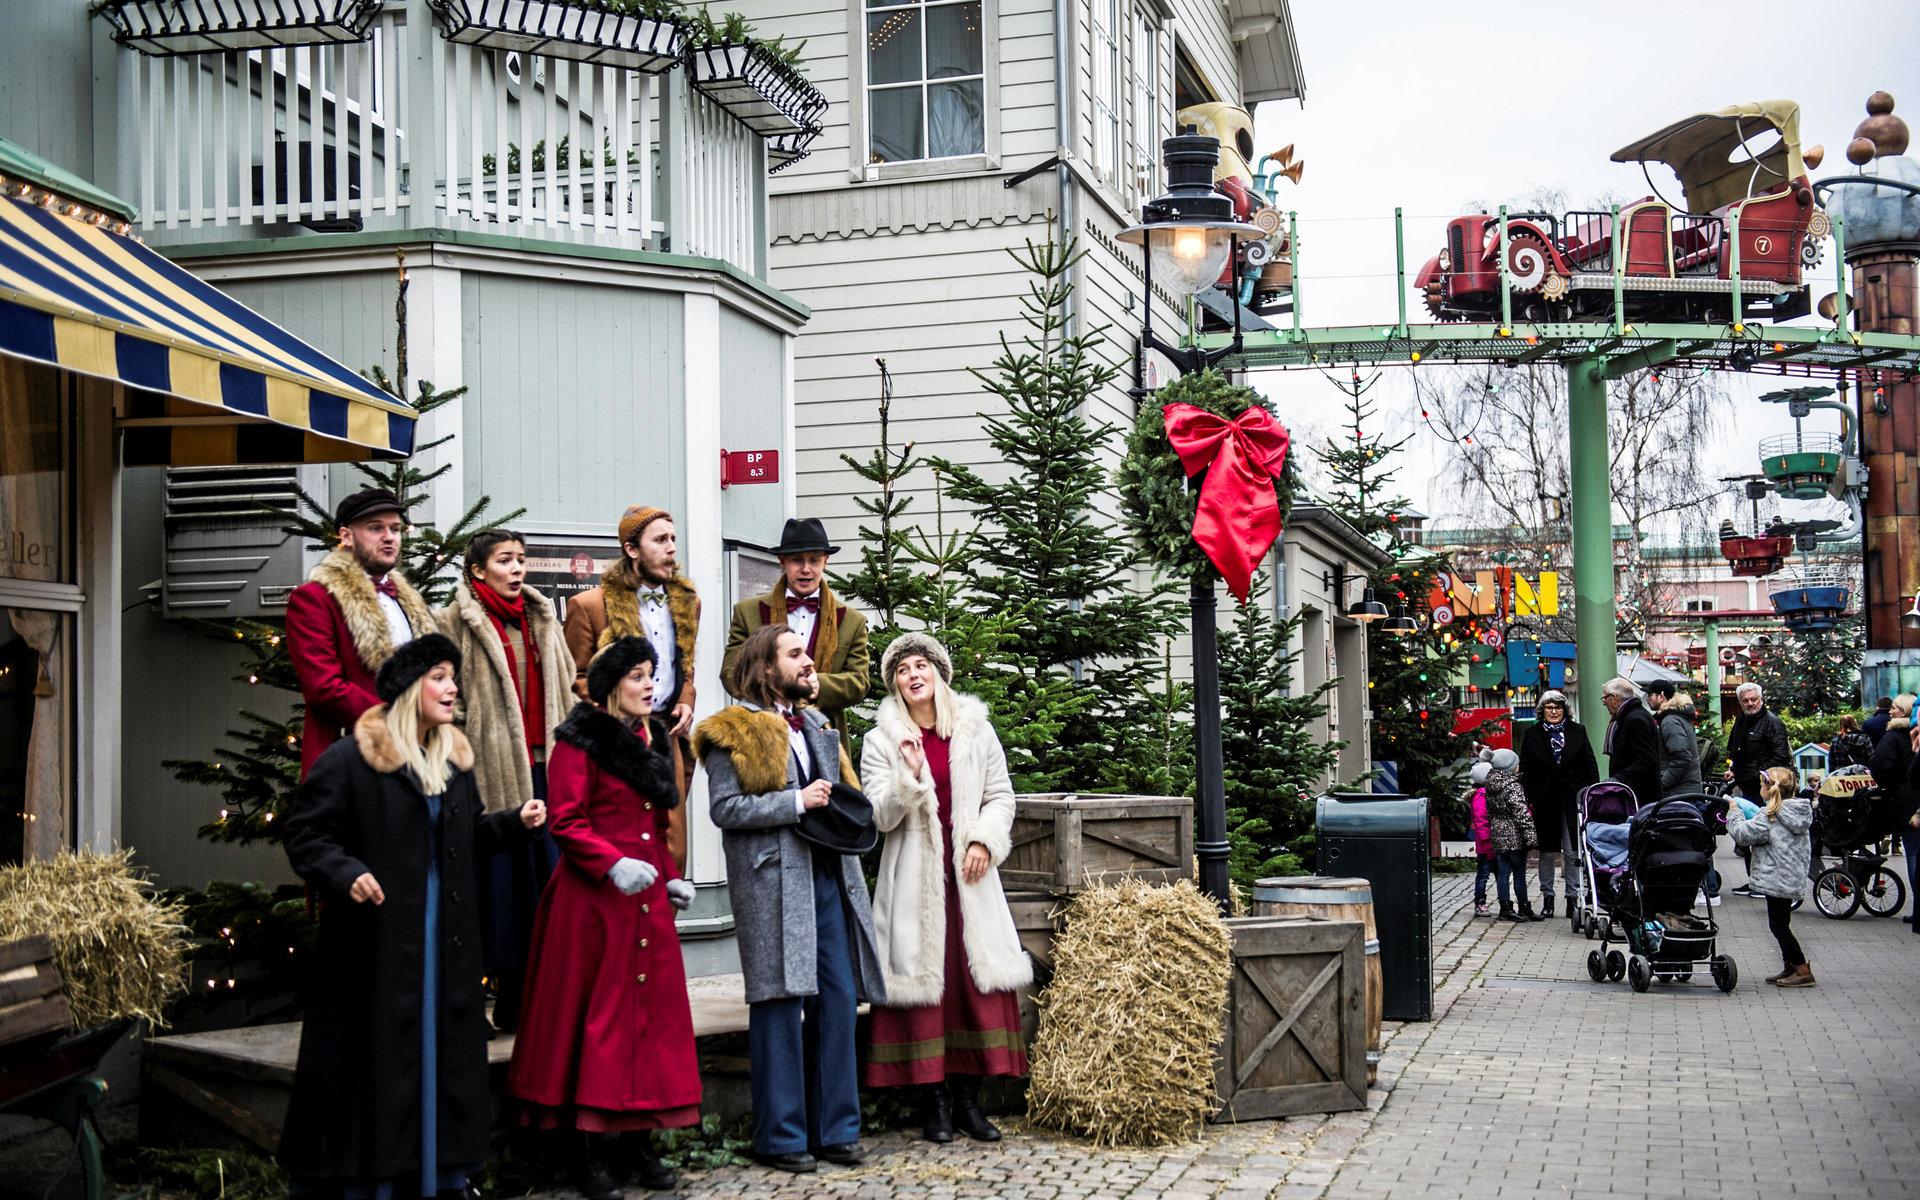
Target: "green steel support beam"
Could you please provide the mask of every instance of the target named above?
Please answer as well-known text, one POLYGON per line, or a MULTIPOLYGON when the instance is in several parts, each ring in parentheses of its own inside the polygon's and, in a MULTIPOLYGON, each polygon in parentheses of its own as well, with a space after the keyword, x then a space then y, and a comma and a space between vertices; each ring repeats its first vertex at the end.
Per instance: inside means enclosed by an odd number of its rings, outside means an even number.
POLYGON ((1581 721, 1597 734, 1610 718, 1601 700, 1601 687, 1617 673, 1617 662, 1607 390, 1602 361, 1582 358, 1568 364, 1569 438, 1579 712, 1581 721))
POLYGON ((1599 368, 1604 372, 1606 381, 1612 381, 1638 371, 1654 369, 1678 358, 1681 353, 1679 342, 1672 339, 1663 339, 1648 344, 1631 352, 1609 359, 1599 368))
POLYGON ((1705 623, 1705 642, 1707 693, 1707 707, 1714 729, 1717 730, 1722 719, 1721 706, 1722 669, 1719 660, 1719 626, 1718 621, 1710 620, 1705 623))
POLYGON ((1406 266, 1404 239, 1403 208, 1396 205, 1394 218, 1395 222, 1398 311, 1398 322, 1395 328, 1395 336, 1403 339, 1408 336, 1406 266))

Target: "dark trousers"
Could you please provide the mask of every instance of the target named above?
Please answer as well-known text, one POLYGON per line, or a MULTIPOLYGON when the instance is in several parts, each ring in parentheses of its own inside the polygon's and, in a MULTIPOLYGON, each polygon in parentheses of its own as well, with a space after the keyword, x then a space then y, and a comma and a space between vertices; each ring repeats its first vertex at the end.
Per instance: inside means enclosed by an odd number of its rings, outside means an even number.
POLYGON ((1910 828, 1901 832, 1901 840, 1905 856, 1908 876, 1910 908, 1909 913, 1916 933, 1920 933, 1920 920, 1913 919, 1920 916, 1920 831, 1915 831, 1910 828))
POLYGON ((1805 964, 1806 960, 1797 939, 1791 930, 1790 924, 1793 907, 1793 900, 1767 896, 1766 901, 1768 914, 1769 928, 1778 941, 1783 957, 1783 965, 1789 969, 1805 964))
POLYGON ((1501 904, 1509 904, 1509 877, 1512 879, 1513 899, 1523 905, 1530 904, 1526 881, 1526 869, 1527 851, 1523 850, 1497 853, 1495 859, 1497 892, 1501 904))
POLYGON ((857 1142, 860 1130, 856 1027, 857 1001, 839 855, 815 849, 812 856, 818 992, 813 996, 764 1001, 750 1006, 749 1035, 754 1151, 768 1155, 798 1153, 822 1146, 857 1142))

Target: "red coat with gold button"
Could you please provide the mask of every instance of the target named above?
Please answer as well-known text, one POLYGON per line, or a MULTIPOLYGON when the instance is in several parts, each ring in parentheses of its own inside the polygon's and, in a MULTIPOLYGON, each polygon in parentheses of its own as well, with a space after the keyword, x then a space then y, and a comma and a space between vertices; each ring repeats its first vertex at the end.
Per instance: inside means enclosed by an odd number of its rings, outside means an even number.
POLYGON ((549 828, 563 859, 540 902, 526 974, 526 989, 507 1086, 510 1095, 528 1107, 523 1119, 542 1126, 611 1131, 696 1123, 701 1095, 685 975, 666 884, 680 875, 667 843, 668 815, 679 797, 670 756, 656 752, 611 714, 581 703, 557 729, 547 765, 549 828), (634 895, 622 895, 606 875, 622 856, 643 860, 659 872, 654 884, 634 895))

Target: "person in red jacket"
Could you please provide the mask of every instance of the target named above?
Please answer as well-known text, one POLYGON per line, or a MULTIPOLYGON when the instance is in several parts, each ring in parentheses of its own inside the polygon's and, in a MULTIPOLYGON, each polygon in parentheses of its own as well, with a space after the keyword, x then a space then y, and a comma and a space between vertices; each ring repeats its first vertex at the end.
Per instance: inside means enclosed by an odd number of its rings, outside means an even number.
POLYGON ((700 1121, 701 1090, 687 985, 673 913, 692 904, 694 887, 683 879, 668 844, 669 814, 680 801, 667 724, 652 714, 654 649, 645 637, 616 638, 592 659, 584 676, 588 696, 557 729, 547 769, 551 833, 562 859, 540 902, 527 966, 525 992, 506 1089, 527 1125, 569 1133, 574 1184, 587 1200, 620 1200, 622 1193, 607 1164, 602 1143, 606 1134, 631 1133, 642 1185, 654 1190, 673 1189, 678 1177, 653 1154, 648 1130, 692 1126, 700 1121))
POLYGON ((300 776, 304 780, 322 753, 353 728, 360 715, 381 703, 375 688, 376 673, 398 647, 435 629, 434 617, 423 598, 395 571, 406 524, 403 506, 391 490, 369 488, 346 497, 336 508, 337 546, 288 597, 286 627, 289 653, 305 705, 300 776))

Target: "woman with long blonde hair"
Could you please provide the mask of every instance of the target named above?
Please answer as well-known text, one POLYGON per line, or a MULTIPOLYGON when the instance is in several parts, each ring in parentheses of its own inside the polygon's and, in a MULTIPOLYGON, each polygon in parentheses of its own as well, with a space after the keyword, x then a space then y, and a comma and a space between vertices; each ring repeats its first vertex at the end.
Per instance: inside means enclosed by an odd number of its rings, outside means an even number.
POLYGON ((1790 924, 1792 912, 1804 895, 1811 858, 1812 803, 1798 794, 1798 777, 1790 767, 1769 767, 1761 773, 1759 788, 1763 805, 1748 816, 1742 811, 1746 806, 1737 802, 1728 810, 1727 825, 1733 842, 1750 850, 1751 890, 1766 899, 1770 929, 1780 946, 1784 964, 1782 972, 1767 978, 1766 982, 1785 988, 1815 987, 1814 975, 1790 924))

